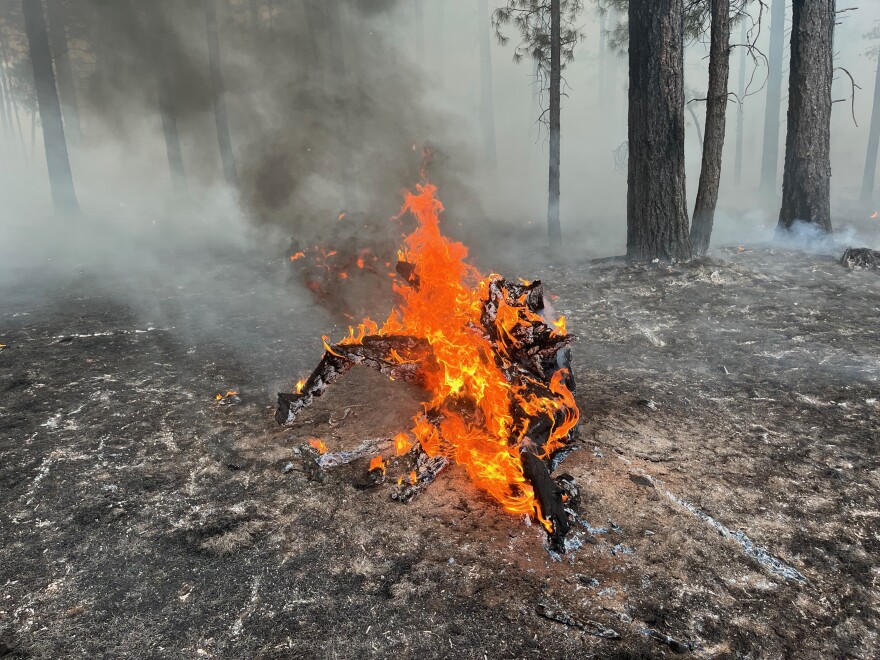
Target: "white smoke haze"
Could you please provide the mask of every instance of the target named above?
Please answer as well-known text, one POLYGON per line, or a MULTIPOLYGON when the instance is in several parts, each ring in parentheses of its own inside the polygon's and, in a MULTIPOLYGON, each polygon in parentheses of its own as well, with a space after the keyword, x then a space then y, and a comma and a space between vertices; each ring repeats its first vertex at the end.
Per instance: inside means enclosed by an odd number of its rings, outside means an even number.
MULTIPOLYGON (((114 47, 114 68, 100 67, 89 54, 75 58, 84 141, 70 152, 83 218, 63 219, 53 217, 38 124, 34 156, 14 142, 5 144, 0 191, 4 201, 0 225, 0 281, 64 267, 95 270, 130 295, 146 272, 169 277, 190 267, 193 276, 222 249, 282 258, 291 238, 306 244, 324 238, 340 213, 361 213, 371 228, 383 224, 400 208, 401 191, 417 182, 422 145, 432 144, 437 152, 430 170, 446 206, 447 230, 472 245, 480 267, 487 271, 516 261, 518 255, 543 255, 546 231, 547 145, 529 62, 513 63, 511 47, 498 44, 473 0, 425 0, 423 30, 415 26, 413 5, 401 2, 346 3, 342 16, 342 43, 331 42, 319 32, 314 49, 308 33, 305 3, 261 4, 258 34, 250 26, 246 3, 218 3, 222 60, 232 137, 241 183, 236 191, 223 183, 212 110, 204 22, 200 9, 177 3, 162 3, 173 37, 175 97, 188 185, 183 195, 172 191, 151 71, 116 14, 108 14, 93 49, 114 47), (494 167, 483 148, 480 106, 479 44, 485 32, 490 33, 497 153, 494 167), (345 73, 332 70, 333 49, 341 49, 345 73), (338 128, 348 122, 347 138, 338 128)), ((623 254, 625 247, 626 175, 614 155, 626 138, 627 63, 624 56, 599 51, 599 22, 591 2, 581 18, 585 40, 577 46, 575 61, 566 67, 562 119, 562 222, 568 260, 623 254)), ((836 64, 849 70, 860 86, 851 107, 849 79, 839 71, 835 84, 832 125, 832 210, 837 234, 828 251, 851 242, 877 247, 878 226, 857 203, 866 147, 876 59, 865 55, 872 43, 863 36, 880 18, 880 5, 865 3, 844 14, 836 32, 836 64)), ((737 103, 731 100, 714 247, 774 240, 779 200, 758 195, 766 67, 746 59, 753 94, 744 99, 743 176, 738 186, 733 175, 737 103)), ((686 88, 705 90, 708 45, 696 41, 686 52, 686 88)), ((691 207, 699 174, 700 148, 692 118, 687 114, 687 180, 691 207)), ((781 185, 787 83, 784 79, 779 181, 781 185)), ((731 54, 731 89, 735 89, 739 68, 739 48, 731 54)), ((767 52, 769 16, 756 46, 767 52)), ((693 108, 702 124, 705 107, 697 101, 693 108)), ((731 41, 740 42, 737 26, 731 41)), ((839 9, 857 5, 841 1, 839 9)))

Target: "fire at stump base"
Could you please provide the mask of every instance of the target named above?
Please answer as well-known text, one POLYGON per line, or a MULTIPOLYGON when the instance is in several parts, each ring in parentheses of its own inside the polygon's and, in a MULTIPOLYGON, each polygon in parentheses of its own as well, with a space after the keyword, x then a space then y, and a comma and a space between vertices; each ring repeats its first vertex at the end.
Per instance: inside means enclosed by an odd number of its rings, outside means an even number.
MULTIPOLYGON (((543 287, 540 281, 515 283, 494 275, 488 280, 487 297, 482 303, 479 326, 470 327, 492 347, 492 358, 510 387, 509 414, 513 427, 508 436, 508 447, 518 453, 524 480, 532 489, 539 510, 530 512, 541 520, 548 533, 551 550, 565 553, 565 538, 570 528, 569 517, 577 506, 576 487, 568 475, 563 475, 559 483, 550 475, 556 466, 555 458, 572 451, 579 415, 573 396, 575 384, 571 366, 569 345, 575 339, 547 318, 543 287)), ((293 426, 299 412, 319 397, 354 365, 363 364, 393 379, 424 386, 428 373, 438 365, 428 340, 402 335, 367 334, 362 326, 360 337, 352 335, 336 344, 325 343, 325 354, 309 378, 292 393, 279 393, 275 421, 284 426, 293 426)), ((416 467, 409 479, 404 478, 392 487, 391 498, 407 503, 430 485, 451 460, 455 460, 455 444, 441 432, 452 408, 466 424, 480 425, 483 421, 475 401, 457 400, 449 403, 445 411, 436 407, 426 409, 417 419, 417 424, 429 424, 435 439, 430 448, 419 442, 409 451, 418 452, 416 467)), ((397 269, 412 274, 405 279, 410 286, 418 286, 418 279, 412 276, 416 268, 403 262, 397 269)), ((519 485, 511 484, 515 495, 519 485)))

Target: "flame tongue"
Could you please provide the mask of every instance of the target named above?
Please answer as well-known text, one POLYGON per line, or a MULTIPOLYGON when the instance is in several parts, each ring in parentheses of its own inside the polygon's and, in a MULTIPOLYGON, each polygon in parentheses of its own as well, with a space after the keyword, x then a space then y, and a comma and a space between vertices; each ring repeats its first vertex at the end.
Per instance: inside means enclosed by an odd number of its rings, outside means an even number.
MULTIPOLYGON (((539 334, 559 348, 567 341, 564 317, 548 326, 528 305, 528 296, 540 291, 540 283, 511 284, 495 275, 485 278, 465 261, 468 248, 441 235, 438 216, 443 209, 433 184, 418 185, 416 194, 406 193, 402 212, 411 211, 419 225, 406 239, 398 271, 406 282, 394 284, 401 301, 381 327, 366 319, 356 337, 354 329, 342 344, 359 344, 365 333, 423 338, 430 346, 433 359, 420 361, 425 386, 431 395, 423 413, 416 416, 412 432, 429 456, 443 455, 463 466, 475 484, 498 500, 509 512, 535 514, 550 528, 539 509, 533 489, 524 476, 520 452, 527 447, 533 448, 540 434, 540 454, 545 456, 565 443, 579 416, 572 394, 564 383, 565 371, 556 371, 547 385, 511 356, 513 351, 539 334)), ((395 353, 391 359, 403 362, 395 353)))

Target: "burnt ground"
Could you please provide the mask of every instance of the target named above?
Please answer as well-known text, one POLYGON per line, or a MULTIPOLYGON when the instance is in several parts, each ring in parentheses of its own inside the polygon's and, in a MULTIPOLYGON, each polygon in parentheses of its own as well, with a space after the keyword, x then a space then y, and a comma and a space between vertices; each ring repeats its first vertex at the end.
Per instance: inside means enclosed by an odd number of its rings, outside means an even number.
MULTIPOLYGON (((355 370, 290 429, 278 429, 271 418, 274 393, 308 372, 321 354, 320 333, 340 336, 320 310, 294 303, 285 287, 248 288, 242 265, 218 264, 216 291, 164 285, 161 276, 147 283, 153 305, 129 305, 95 276, 76 272, 59 280, 23 271, 0 297, 0 428, 0 656, 43 658, 625 658, 674 656, 672 647, 647 635, 648 629, 692 646, 691 656, 719 658, 872 658, 878 655, 878 560, 880 556, 880 276, 844 270, 832 258, 776 249, 719 250, 717 260, 677 266, 631 266, 612 260, 515 274, 543 276, 580 340, 574 350, 584 422, 579 450, 562 465, 583 487, 582 513, 594 530, 577 532, 583 545, 560 562, 547 554, 539 529, 504 513, 452 467, 424 495, 406 506, 389 500, 387 485, 365 489, 365 461, 322 473, 311 468, 310 436, 337 450, 400 431, 418 407, 418 391, 355 370), (721 535, 699 511, 763 548, 781 563, 755 560, 735 537, 721 535), (618 641, 596 637, 590 620, 620 633, 618 641), (238 390, 240 401, 220 406, 214 396, 238 390), (540 606, 562 614, 569 624, 538 616, 540 606), (207 317, 210 332, 194 330, 207 317)), ((278 270, 278 261, 251 265, 257 275, 278 270)))

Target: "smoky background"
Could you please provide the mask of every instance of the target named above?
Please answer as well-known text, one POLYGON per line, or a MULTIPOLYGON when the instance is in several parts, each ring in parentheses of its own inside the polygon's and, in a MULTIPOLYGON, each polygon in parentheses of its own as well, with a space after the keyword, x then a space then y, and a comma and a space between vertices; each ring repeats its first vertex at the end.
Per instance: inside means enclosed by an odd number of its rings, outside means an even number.
MULTIPOLYGON (((529 266, 546 260, 547 132, 538 120, 547 98, 536 87, 532 62, 513 63, 512 44, 499 45, 489 19, 495 3, 478 0, 216 1, 221 64, 237 181, 225 178, 218 147, 203 1, 143 3, 79 0, 67 3, 70 52, 78 93, 82 138, 69 146, 82 217, 59 219, 52 212, 39 126, 32 137, 6 139, 0 170, 0 286, 78 278, 79 285, 138 309, 148 323, 173 325, 195 342, 222 332, 232 344, 247 346, 262 338, 266 320, 281 305, 298 310, 312 328, 342 325, 284 266, 297 247, 334 244, 341 234, 398 241, 402 226, 389 220, 399 211, 402 191, 418 182, 425 146, 433 153, 427 171, 446 207, 444 230, 470 246, 479 269, 529 277, 529 266), (175 186, 169 171, 158 92, 161 79, 168 83, 180 136, 186 185, 175 186), (232 329, 220 320, 239 319, 232 329)), ((602 34, 596 4, 589 1, 579 20, 585 37, 563 72, 561 217, 567 261, 623 254, 625 247, 626 172, 627 60, 602 34)), ((839 71, 834 82, 832 128, 832 204, 839 236, 876 245, 876 233, 857 202, 864 163, 876 60, 867 34, 880 18, 877 3, 840 2, 841 19, 835 31, 836 65, 846 68, 860 86, 853 99, 848 77, 839 71)), ((730 102, 714 246, 772 240, 778 212, 778 191, 770 197, 758 193, 767 73, 766 61, 748 56, 744 63, 749 95, 730 102), (737 184, 733 168, 739 107, 742 111, 742 178, 737 184)), ((706 96, 708 44, 696 39, 686 49, 686 98, 706 96)), ((687 112, 686 160, 690 208, 699 174, 701 149, 694 117, 687 112)), ((3 37, 12 51, 22 51, 23 28, 16 21, 19 2, 3 0, 3 37)), ((784 67, 778 182, 784 150, 787 63, 784 67)), ((765 7, 755 46, 768 53, 769 14, 765 7)), ((731 53, 731 89, 736 89, 741 64, 739 47, 731 53)), ((373 315, 383 318, 387 299, 377 295, 373 315)), ((706 107, 698 101, 689 104, 701 125, 706 107)), ((733 27, 732 43, 741 44, 739 26, 733 27)), ((758 17, 758 3, 752 3, 751 29, 758 17)), ((606 17, 608 30, 620 16, 606 17)), ((33 286, 35 301, 45 288, 33 286)), ((26 56, 12 63, 26 68, 26 56)))

